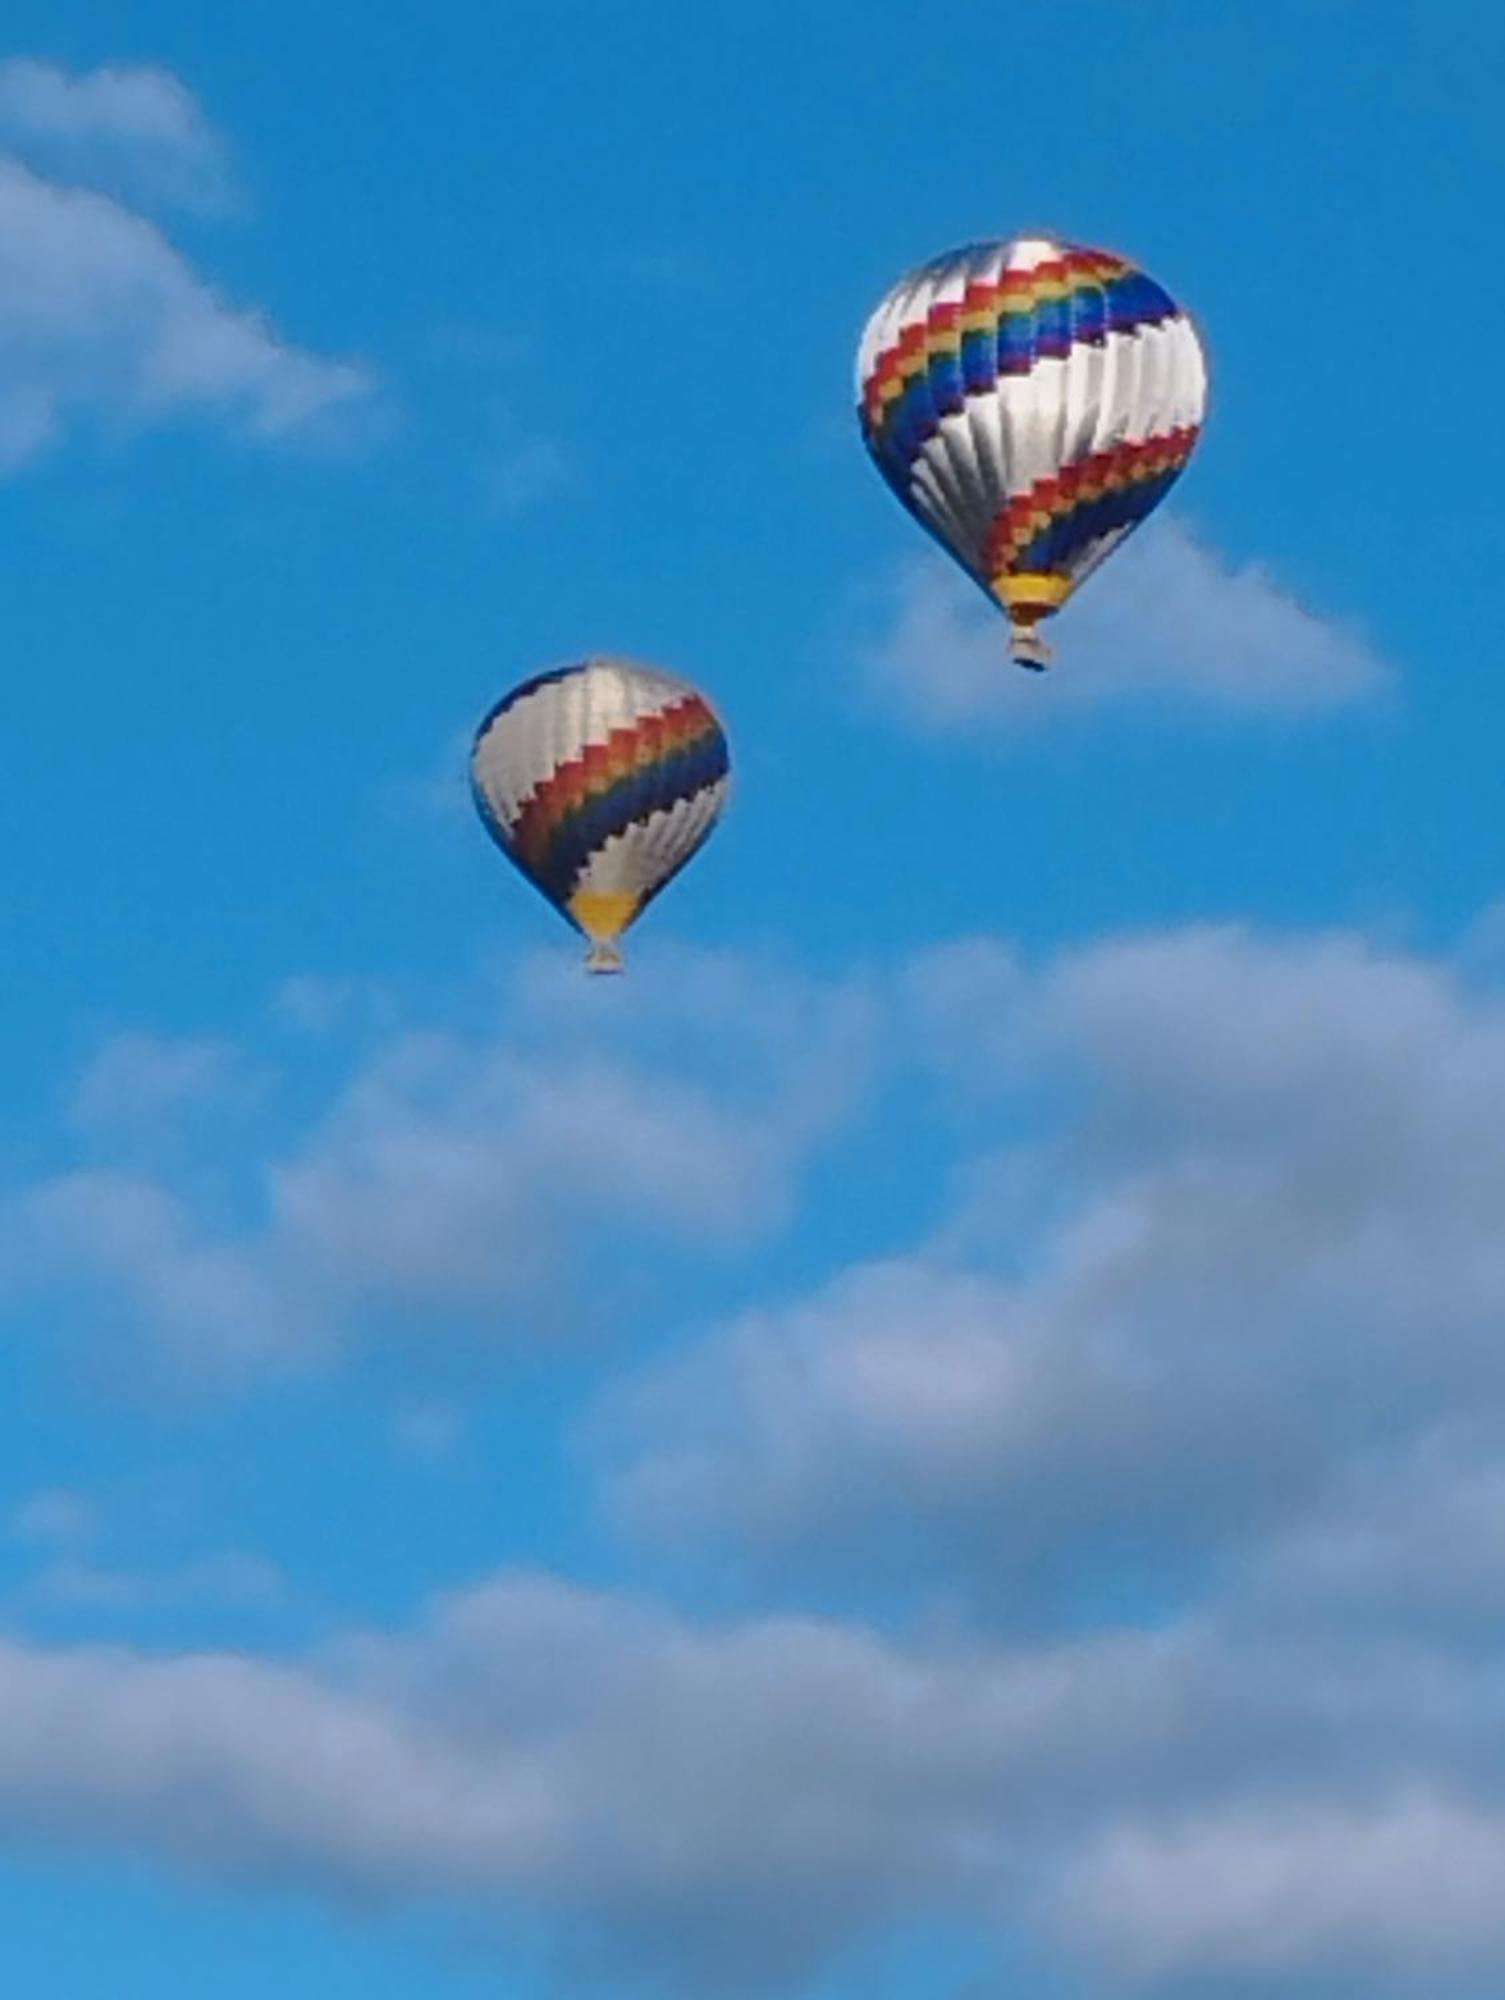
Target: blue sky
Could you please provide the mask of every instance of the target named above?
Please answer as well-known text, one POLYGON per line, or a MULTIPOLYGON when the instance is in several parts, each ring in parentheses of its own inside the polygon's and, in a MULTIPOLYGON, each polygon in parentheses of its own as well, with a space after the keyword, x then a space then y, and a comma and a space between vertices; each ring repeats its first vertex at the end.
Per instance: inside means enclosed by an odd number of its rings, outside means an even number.
POLYGON ((1484 2000, 1505 1977, 1505 1800, 1498 1765, 1505 1029, 1500 987, 1498 420, 1483 370, 1498 306, 1499 18, 1458 4, 1077 5, 1048 31, 1022 8, 952 25, 893 6, 378 9, 355 30, 332 10, 16 2, 0 72, 0 583, 7 661, 0 1245, 0 1914, 11 1986, 60 2000, 302 1995, 973 2000, 1018 1986, 1051 2000, 1484 2000), (1042 681, 1005 668, 1001 628, 930 552, 865 462, 851 408, 850 360, 864 315, 900 270, 961 240, 1039 227, 1134 254, 1199 316, 1213 364, 1209 434, 1168 510, 1060 619, 1057 671, 1042 681), (464 794, 468 729, 515 679, 596 647, 655 659, 711 693, 731 733, 738 785, 725 827, 634 936, 629 980, 584 982, 574 940, 489 848, 464 794))

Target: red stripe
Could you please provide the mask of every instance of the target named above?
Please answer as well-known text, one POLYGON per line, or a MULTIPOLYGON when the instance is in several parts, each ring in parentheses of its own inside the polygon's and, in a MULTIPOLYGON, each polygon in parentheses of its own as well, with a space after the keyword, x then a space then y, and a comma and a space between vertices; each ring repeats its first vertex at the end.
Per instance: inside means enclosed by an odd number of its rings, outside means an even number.
POLYGON ((689 695, 662 711, 641 718, 637 723, 612 731, 604 742, 586 746, 579 755, 559 765, 524 801, 509 831, 512 842, 524 859, 535 860, 542 855, 560 822, 590 798, 637 769, 646 768, 683 748, 716 723, 707 705, 699 695, 689 695))
POLYGON ((877 356, 864 385, 862 402, 871 421, 879 415, 880 391, 888 382, 906 373, 906 365, 923 354, 925 335, 932 328, 954 328, 963 313, 1005 311, 1041 279, 1069 284, 1074 276, 1099 284, 1135 271, 1134 264, 1111 253, 1079 247, 1032 269, 1007 268, 996 283, 975 278, 967 283, 962 300, 931 305, 926 316, 905 325, 894 342, 877 356))
POLYGON ((1027 493, 1011 497, 998 512, 983 557, 989 578, 1006 572, 1020 549, 1034 537, 1036 514, 1058 517, 1070 511, 1090 486, 1100 492, 1118 489, 1184 465, 1198 439, 1199 426, 1185 426, 1132 445, 1127 443, 1068 464, 1053 476, 1037 481, 1027 493))

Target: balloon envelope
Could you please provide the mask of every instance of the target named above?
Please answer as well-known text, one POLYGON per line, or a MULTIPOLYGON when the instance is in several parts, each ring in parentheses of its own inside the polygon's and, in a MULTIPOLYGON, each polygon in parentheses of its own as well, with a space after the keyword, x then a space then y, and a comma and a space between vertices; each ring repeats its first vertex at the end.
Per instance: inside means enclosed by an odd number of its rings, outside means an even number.
POLYGON ((1159 503, 1184 467, 1199 435, 1206 404, 1206 365, 1200 340, 1189 318, 1157 283, 1122 257, 1041 236, 969 245, 914 270, 891 290, 865 326, 857 362, 858 417, 871 456, 899 499, 1010 616, 1015 656, 1025 665, 1042 666, 1048 655, 1035 630, 1159 503))
POLYGON ((705 842, 722 811, 729 783, 729 752, 723 729, 704 697, 686 683, 660 670, 617 658, 595 657, 527 680, 491 709, 476 733, 471 756, 472 787, 481 818, 499 847, 555 907, 592 942, 588 965, 603 972, 621 967, 616 940, 705 842))

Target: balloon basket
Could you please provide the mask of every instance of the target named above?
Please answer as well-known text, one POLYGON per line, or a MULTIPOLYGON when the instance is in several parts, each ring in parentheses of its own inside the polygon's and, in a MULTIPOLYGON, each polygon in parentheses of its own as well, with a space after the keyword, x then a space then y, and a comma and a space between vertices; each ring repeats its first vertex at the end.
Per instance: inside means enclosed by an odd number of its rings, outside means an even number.
POLYGON ((1010 649, 1013 660, 1018 666, 1037 673, 1046 671, 1053 657, 1051 647, 1030 627, 1015 626, 1011 632, 1010 649))
POLYGON ((599 976, 619 974, 625 970, 625 964, 621 948, 612 940, 593 940, 584 960, 585 971, 589 974, 599 976))

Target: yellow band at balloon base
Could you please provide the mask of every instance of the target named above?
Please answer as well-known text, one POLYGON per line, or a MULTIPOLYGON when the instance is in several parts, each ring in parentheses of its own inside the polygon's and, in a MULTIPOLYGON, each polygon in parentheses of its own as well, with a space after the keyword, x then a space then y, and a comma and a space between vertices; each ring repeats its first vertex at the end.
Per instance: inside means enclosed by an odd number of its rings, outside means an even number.
POLYGON ((641 905, 641 896, 633 892, 610 892, 579 890, 568 901, 568 913, 590 942, 591 948, 586 960, 587 969, 597 973, 618 972, 623 969, 623 956, 616 941, 631 923, 641 905))
POLYGON ((1045 572, 1002 573, 992 581, 992 591, 1002 605, 1013 614, 1016 624, 1029 624, 1036 618, 1052 615, 1065 602, 1072 589, 1071 579, 1063 575, 1045 572))
POLYGON ((1011 626, 1011 654, 1017 664, 1034 671, 1044 671, 1052 656, 1050 648, 1039 636, 1035 628, 1040 621, 1054 614, 1070 595, 1071 581, 1067 577, 1044 572, 1003 573, 992 582, 993 593, 1009 615, 1011 626))

